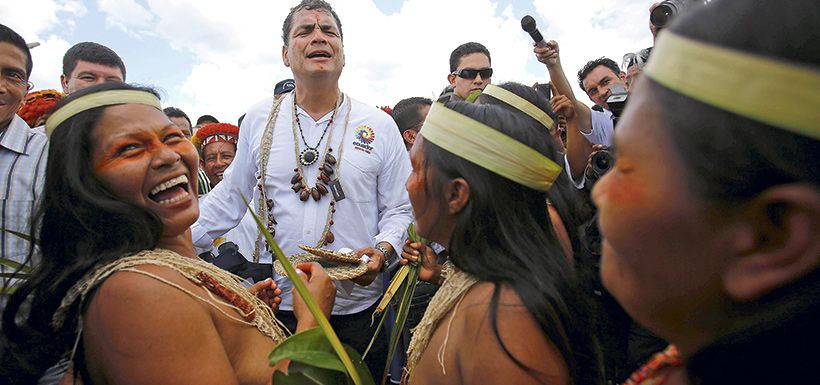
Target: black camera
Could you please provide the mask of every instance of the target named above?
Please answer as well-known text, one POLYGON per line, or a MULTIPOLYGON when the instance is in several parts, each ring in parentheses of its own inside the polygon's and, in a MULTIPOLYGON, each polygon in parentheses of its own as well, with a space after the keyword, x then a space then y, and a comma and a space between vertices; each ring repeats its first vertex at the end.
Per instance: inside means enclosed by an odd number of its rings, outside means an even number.
POLYGON ((591 158, 590 163, 585 172, 587 181, 589 186, 595 183, 602 176, 612 169, 611 168, 615 165, 616 158, 614 153, 609 146, 604 148, 594 153, 591 158))
POLYGON ((657 28, 663 28, 669 25, 670 22, 679 14, 684 10, 687 5, 687 0, 665 0, 656 6, 652 11, 650 15, 650 22, 657 28))
POLYGON ((628 93, 626 89, 623 85, 615 84, 610 87, 610 96, 607 98, 606 102, 616 121, 621 115, 625 107, 628 97, 628 93))

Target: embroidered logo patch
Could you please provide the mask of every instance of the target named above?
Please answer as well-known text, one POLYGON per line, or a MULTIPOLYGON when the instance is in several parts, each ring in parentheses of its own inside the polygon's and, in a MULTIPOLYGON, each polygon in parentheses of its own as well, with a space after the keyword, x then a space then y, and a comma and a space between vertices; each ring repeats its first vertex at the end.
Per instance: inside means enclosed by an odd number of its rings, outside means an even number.
POLYGON ((375 140, 375 134, 372 128, 365 125, 361 125, 356 127, 354 131, 355 138, 353 142, 353 146, 357 149, 365 152, 369 154, 373 149, 371 145, 375 140))

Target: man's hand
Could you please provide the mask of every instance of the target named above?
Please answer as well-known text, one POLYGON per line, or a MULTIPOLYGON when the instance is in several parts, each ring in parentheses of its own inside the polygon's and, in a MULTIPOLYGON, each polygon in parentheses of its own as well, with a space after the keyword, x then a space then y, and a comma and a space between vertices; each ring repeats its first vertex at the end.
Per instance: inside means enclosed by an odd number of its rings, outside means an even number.
POLYGON ((545 46, 534 46, 534 52, 538 61, 550 67, 554 66, 558 64, 560 60, 558 42, 551 40, 545 44, 545 46))
POLYGON ((382 270, 382 266, 385 264, 386 256, 382 252, 374 247, 365 247, 355 251, 355 254, 359 257, 366 255, 370 258, 367 264, 367 271, 362 275, 356 278, 351 279, 352 282, 362 286, 367 286, 371 284, 382 270))
POLYGON ((575 116, 575 105, 573 101, 569 99, 566 95, 558 95, 550 99, 550 104, 553 111, 559 115, 563 116, 567 120, 572 120, 575 116))

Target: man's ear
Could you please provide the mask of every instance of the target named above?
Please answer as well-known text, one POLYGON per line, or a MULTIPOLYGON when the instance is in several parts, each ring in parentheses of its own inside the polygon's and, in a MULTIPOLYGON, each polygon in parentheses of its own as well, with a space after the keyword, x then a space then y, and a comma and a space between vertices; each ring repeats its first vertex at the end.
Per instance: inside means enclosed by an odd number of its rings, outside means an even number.
POLYGON ((456 75, 452 74, 448 74, 447 78, 449 83, 451 86, 455 86, 455 83, 456 75))
POLYGON ((68 81, 69 79, 63 74, 61 74, 60 79, 61 84, 63 91, 63 93, 67 94, 68 92, 68 81))
POLYGON ((417 133, 413 130, 412 129, 408 129, 402 132, 402 136, 404 140, 407 144, 412 145, 415 141, 417 133))
POLYGON ((290 67, 289 59, 288 57, 287 46, 283 46, 282 49, 282 54, 283 62, 286 67, 290 67))
POLYGON ((735 259, 728 264, 723 276, 723 284, 730 297, 735 301, 746 302, 755 300, 779 288, 794 282, 820 268, 820 197, 820 192, 816 187, 805 184, 790 184, 770 188, 759 195, 743 209, 749 224, 747 235, 741 243, 740 253, 730 257, 735 259))
POLYGON ((445 197, 447 204, 447 209, 449 214, 454 215, 460 213, 466 205, 469 200, 471 191, 470 186, 464 178, 457 178, 450 181, 444 191, 446 195, 445 197))
POLYGON ((619 72, 618 76, 621 80, 625 80, 626 78, 626 73, 624 71, 620 71, 622 72, 619 72))

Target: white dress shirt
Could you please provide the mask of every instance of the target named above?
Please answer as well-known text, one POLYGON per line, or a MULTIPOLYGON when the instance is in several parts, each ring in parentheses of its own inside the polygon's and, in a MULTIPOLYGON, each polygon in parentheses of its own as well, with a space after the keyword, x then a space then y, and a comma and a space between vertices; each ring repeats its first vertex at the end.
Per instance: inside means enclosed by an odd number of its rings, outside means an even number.
MULTIPOLYGON (((392 118, 384 112, 345 96, 331 128, 318 146, 321 155, 327 141, 331 141, 333 156, 337 158, 336 172, 346 197, 337 203, 331 228, 336 240, 325 247, 337 250, 341 248, 356 249, 374 245, 379 242, 389 242, 396 251, 400 251, 407 227, 412 220, 412 212, 405 186, 410 170, 409 158, 400 134, 392 118), (349 122, 345 134, 345 119, 350 108, 349 122)), ((310 198, 304 203, 290 187, 297 161, 294 146, 293 108, 294 92, 284 96, 275 124, 265 180, 266 198, 274 200, 275 239, 286 255, 302 252, 298 244, 316 245, 323 231, 331 198, 330 193, 317 202, 310 198)), ((259 167, 260 145, 272 104, 272 98, 268 98, 250 108, 242 123, 235 159, 225 172, 224 178, 210 193, 201 206, 200 219, 191 227, 195 246, 207 248, 214 240, 238 224, 246 211, 242 196, 258 198, 257 175, 259 167)), ((365 287, 354 285, 353 291, 338 290, 333 314, 353 314, 369 308, 382 294, 382 280, 380 275, 371 285, 365 287)), ((305 139, 310 146, 316 146, 331 116, 332 111, 315 122, 302 108, 296 108, 305 139)), ((291 285, 287 277, 275 277, 282 290, 281 309, 292 310, 291 285)), ((320 159, 311 166, 303 166, 304 177, 310 187, 314 186, 319 173, 320 159)), ((296 136, 299 152, 306 149, 297 129, 296 136)))

